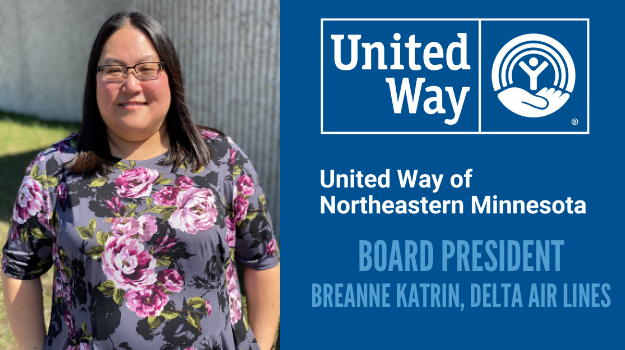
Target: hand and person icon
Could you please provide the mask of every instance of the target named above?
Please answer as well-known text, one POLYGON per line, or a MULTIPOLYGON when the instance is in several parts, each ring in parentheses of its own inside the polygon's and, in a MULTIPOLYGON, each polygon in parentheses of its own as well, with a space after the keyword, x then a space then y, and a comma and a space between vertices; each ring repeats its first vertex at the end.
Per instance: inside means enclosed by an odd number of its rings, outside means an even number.
MULTIPOLYGON (((526 63, 522 61, 519 65, 528 75, 530 78, 530 90, 537 90, 537 79, 539 74, 549 65, 545 60, 537 69, 533 70, 529 67, 528 67, 526 63)), ((534 67, 538 64, 538 60, 533 56, 529 61, 530 66, 534 67)))
POLYGON ((569 99, 573 90, 576 78, 575 67, 571 55, 563 45, 554 38, 541 34, 533 33, 518 36, 504 44, 493 61, 491 77, 494 90, 502 104, 512 112, 525 117, 535 118, 549 115, 560 109, 569 99), (514 69, 520 67, 525 73, 515 73, 519 76, 513 81, 512 77, 514 69), (524 79, 526 73, 529 79, 524 79), (553 75, 549 74, 553 70, 553 75))
MULTIPOLYGON (((544 88, 534 95, 524 89, 517 87, 511 87, 498 94, 500 101, 510 110, 517 114, 527 117, 540 117, 548 115, 554 112, 564 105, 569 98, 570 94, 554 88, 544 88)), ((519 65, 530 78, 530 90, 534 91, 538 89, 538 77, 549 65, 545 60, 535 69, 530 68, 525 62, 521 61, 519 65)), ((539 64, 538 59, 531 57, 528 62, 530 66, 535 67, 539 64)))

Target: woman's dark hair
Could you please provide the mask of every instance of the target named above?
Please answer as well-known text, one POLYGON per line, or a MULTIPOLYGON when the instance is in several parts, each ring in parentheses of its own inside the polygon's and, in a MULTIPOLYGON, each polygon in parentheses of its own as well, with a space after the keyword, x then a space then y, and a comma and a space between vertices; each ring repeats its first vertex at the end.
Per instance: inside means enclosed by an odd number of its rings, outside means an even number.
MULTIPOLYGON (((197 128, 193 123, 184 100, 183 80, 179 61, 174 46, 159 23, 150 17, 137 13, 124 14, 120 13, 112 16, 102 26, 94 42, 89 59, 83 102, 83 114, 82 125, 77 144, 77 152, 74 158, 64 165, 71 171, 77 173, 89 172, 93 171, 103 174, 108 174, 114 163, 109 147, 105 124, 101 116, 96 99, 96 85, 97 65, 105 44, 116 31, 125 26, 129 25, 143 33, 153 45, 161 61, 165 63, 164 67, 168 75, 171 98, 171 104, 166 116, 166 126, 170 141, 171 148, 162 164, 178 167, 183 164, 194 171, 209 163, 211 156, 210 151, 197 128)), ((223 132, 205 127, 199 127, 216 132, 223 136, 223 132)))

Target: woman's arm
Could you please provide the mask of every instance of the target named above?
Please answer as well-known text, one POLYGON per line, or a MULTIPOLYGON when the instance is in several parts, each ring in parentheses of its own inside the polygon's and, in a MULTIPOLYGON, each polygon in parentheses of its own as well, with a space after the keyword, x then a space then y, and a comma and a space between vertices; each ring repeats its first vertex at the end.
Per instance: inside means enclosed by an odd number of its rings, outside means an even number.
POLYGON ((18 345, 20 350, 43 350, 45 343, 46 333, 43 314, 43 301, 41 281, 39 277, 31 280, 20 280, 10 277, 3 272, 1 274, 4 302, 9 323, 15 339, 18 345))
POLYGON ((247 302, 249 326, 252 329, 261 350, 269 350, 272 348, 280 314, 280 264, 267 270, 254 270, 249 268, 245 268, 244 273, 244 281, 247 298, 247 302))

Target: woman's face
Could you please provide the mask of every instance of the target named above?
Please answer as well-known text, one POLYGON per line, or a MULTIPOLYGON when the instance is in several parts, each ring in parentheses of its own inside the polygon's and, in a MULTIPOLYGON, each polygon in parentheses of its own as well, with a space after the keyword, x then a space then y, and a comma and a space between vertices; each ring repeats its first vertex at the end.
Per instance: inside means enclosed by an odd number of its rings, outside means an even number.
MULTIPOLYGON (((102 118, 109 131, 114 133, 119 138, 133 142, 146 140, 158 132, 163 124, 171 103, 171 96, 167 74, 164 68, 160 78, 153 80, 138 80, 133 69, 129 69, 126 79, 121 82, 104 82, 101 73, 97 73, 96 99, 102 118)), ((142 32, 130 26, 125 26, 114 33, 105 44, 97 66, 108 65, 117 65, 133 66, 139 63, 161 61, 150 41, 142 32)))

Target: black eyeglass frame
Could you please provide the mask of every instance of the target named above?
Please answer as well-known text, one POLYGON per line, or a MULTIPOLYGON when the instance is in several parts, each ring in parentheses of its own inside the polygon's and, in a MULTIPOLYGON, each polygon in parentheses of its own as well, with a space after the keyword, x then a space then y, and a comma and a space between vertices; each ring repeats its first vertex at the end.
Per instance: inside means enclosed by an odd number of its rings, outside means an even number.
POLYGON ((117 82, 120 82, 127 78, 129 70, 132 69, 135 71, 135 77, 139 80, 144 81, 151 80, 155 80, 159 78, 161 76, 165 66, 166 66, 165 62, 142 62, 132 66, 127 66, 119 64, 117 65, 109 65, 97 66, 96 71, 103 74, 103 69, 106 67, 116 66, 117 67, 125 67, 126 69, 125 73, 124 74, 124 78, 117 82), (158 63, 159 65, 159 74, 158 76, 154 78, 144 79, 140 78, 136 68, 138 65, 147 64, 149 63, 158 63))

